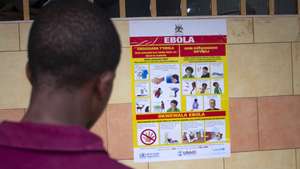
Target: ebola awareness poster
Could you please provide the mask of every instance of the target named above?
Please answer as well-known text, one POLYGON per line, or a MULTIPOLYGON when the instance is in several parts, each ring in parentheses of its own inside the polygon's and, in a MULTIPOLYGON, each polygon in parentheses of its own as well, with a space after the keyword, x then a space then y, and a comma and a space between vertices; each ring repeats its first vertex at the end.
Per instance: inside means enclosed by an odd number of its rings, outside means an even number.
POLYGON ((131 57, 132 107, 134 158, 135 162, 148 162, 157 161, 198 159, 224 157, 230 156, 230 136, 228 104, 228 82, 226 48, 227 38, 226 21, 223 19, 199 19, 197 20, 139 20, 129 22, 131 57))

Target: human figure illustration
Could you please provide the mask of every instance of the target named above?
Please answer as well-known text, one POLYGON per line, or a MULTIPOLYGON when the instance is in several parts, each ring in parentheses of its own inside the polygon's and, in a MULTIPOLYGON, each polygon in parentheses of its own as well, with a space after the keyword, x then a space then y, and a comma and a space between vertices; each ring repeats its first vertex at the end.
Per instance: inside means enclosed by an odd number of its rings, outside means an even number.
POLYGON ((205 94, 207 90, 207 85, 208 87, 207 83, 202 83, 200 92, 201 94, 205 94))
POLYGON ((195 94, 197 86, 195 81, 194 80, 191 84, 192 86, 192 90, 191 88, 190 94, 195 94))
POLYGON ((179 90, 179 88, 175 87, 170 89, 174 92, 174 97, 177 97, 177 94, 179 90))
POLYGON ((219 108, 216 108, 216 100, 214 99, 210 99, 209 102, 209 108, 205 110, 208 110, 206 111, 215 110, 219 110, 219 108))
POLYGON ((222 94, 222 88, 221 90, 220 86, 218 82, 214 82, 213 84, 214 88, 214 94, 222 94))
POLYGON ((199 106, 198 99, 194 99, 192 106, 192 110, 198 110, 199 108, 199 106))
POLYGON ((209 78, 210 77, 210 73, 208 71, 208 66, 207 68, 206 66, 202 68, 202 73, 201 78, 209 78))
POLYGON ((161 112, 165 112, 165 105, 163 101, 162 100, 160 106, 161 112))
POLYGON ((194 69, 191 67, 189 66, 185 68, 185 76, 184 74, 183 78, 194 78, 193 71, 194 73, 194 69))
POLYGON ((180 109, 177 108, 178 102, 176 100, 172 100, 170 103, 170 108, 166 111, 169 112, 180 112, 180 109))
POLYGON ((162 92, 161 88, 159 88, 154 92, 154 96, 157 98, 159 98, 161 96, 162 92))
POLYGON ((146 112, 150 112, 149 107, 150 106, 146 106, 145 111, 146 112))
POLYGON ((179 83, 179 76, 177 74, 173 74, 171 77, 171 83, 179 83))

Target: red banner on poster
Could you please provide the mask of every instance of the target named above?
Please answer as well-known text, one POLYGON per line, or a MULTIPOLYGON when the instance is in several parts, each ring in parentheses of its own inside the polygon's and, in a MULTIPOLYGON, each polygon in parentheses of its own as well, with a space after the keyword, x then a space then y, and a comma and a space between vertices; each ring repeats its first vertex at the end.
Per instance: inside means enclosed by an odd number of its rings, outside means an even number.
POLYGON ((226 115, 225 111, 210 111, 206 112, 194 112, 178 113, 174 113, 156 114, 142 114, 136 115, 136 120, 149 120, 166 119, 182 118, 186 119, 188 118, 205 117, 220 116, 224 116, 226 115))
POLYGON ((213 35, 211 36, 158 36, 138 37, 130 37, 130 45, 146 45, 165 44, 186 44, 205 43, 227 43, 227 41, 226 36, 222 35, 213 35))
POLYGON ((226 55, 225 50, 225 44, 214 44, 210 45, 184 45, 180 46, 180 55, 183 57, 202 56, 224 56, 226 55))
POLYGON ((132 57, 135 58, 147 58, 164 57, 178 57, 179 55, 179 46, 177 45, 162 45, 160 46, 133 46, 132 49, 132 57))

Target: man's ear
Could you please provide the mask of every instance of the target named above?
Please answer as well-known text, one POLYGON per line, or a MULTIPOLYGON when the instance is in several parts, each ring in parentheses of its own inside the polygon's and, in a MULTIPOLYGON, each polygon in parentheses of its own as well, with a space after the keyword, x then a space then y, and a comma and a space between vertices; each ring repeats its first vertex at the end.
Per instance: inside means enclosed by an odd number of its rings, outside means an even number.
POLYGON ((97 79, 96 86, 97 90, 97 94, 100 100, 105 104, 107 103, 110 97, 112 90, 113 85, 113 81, 115 77, 115 72, 111 71, 107 71, 98 76, 97 79))
POLYGON ((32 73, 29 67, 28 62, 26 65, 26 69, 25 67, 26 71, 25 69, 27 78, 28 79, 31 84, 32 84, 32 73))

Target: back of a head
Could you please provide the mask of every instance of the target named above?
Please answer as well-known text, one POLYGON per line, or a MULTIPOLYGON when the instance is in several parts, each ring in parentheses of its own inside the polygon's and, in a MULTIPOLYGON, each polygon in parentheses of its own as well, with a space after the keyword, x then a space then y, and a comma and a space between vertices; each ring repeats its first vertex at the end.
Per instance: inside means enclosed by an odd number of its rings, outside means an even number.
POLYGON ((31 73, 31 77, 33 86, 42 84, 51 85, 55 84, 55 87, 64 87, 73 88, 79 87, 86 82, 96 76, 106 71, 115 71, 120 59, 120 41, 116 30, 111 21, 102 8, 98 8, 86 0, 56 0, 47 5, 33 23, 30 34, 28 48, 28 67, 31 73), (51 77, 52 81, 50 82, 46 77, 51 77))

